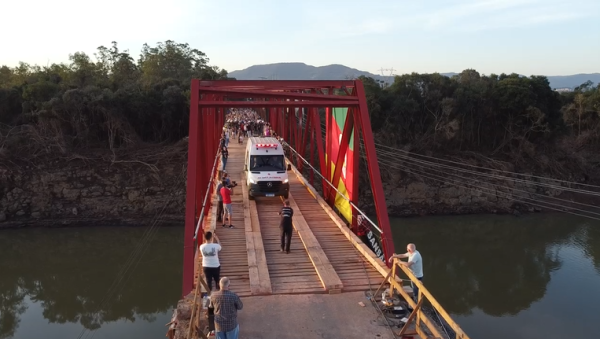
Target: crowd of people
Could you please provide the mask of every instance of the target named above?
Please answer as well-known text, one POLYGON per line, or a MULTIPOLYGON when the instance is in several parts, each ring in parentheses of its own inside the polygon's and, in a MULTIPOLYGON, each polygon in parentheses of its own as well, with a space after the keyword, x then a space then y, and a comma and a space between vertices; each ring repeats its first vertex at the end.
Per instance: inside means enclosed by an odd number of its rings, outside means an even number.
POLYGON ((231 139, 235 139, 239 144, 243 144, 245 139, 253 136, 276 137, 278 135, 274 132, 270 123, 263 121, 257 113, 251 109, 232 109, 228 112, 226 123, 224 127, 221 136, 219 149, 220 153, 221 165, 220 170, 225 171, 228 158, 228 147, 231 139))
POLYGON ((259 135, 267 137, 272 136, 276 136, 270 124, 270 123, 263 121, 255 111, 250 109, 232 109, 228 115, 227 124, 226 126, 232 135, 237 137, 239 143, 243 143, 243 138, 259 135))

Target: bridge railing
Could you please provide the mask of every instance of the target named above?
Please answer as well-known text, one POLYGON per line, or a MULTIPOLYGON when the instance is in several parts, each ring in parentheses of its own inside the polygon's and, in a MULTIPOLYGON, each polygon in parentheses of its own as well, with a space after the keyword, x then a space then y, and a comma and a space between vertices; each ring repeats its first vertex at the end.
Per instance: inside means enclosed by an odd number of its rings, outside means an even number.
MULTIPOLYGON (((291 145, 281 138, 279 139, 283 146, 287 148, 290 152, 290 161, 294 156, 303 163, 326 183, 337 195, 347 201, 355 213, 356 221, 360 231, 366 230, 367 241, 371 241, 371 238, 378 239, 382 245, 386 240, 386 237, 391 237, 391 235, 385 234, 382 229, 361 210, 344 194, 340 192, 338 188, 334 186, 332 182, 328 179, 308 161, 296 150, 291 145)), ((375 253, 380 244, 375 245, 371 245, 371 249, 386 265, 385 255, 382 250, 380 253, 375 253)), ((351 227, 347 221, 338 213, 343 220, 344 220, 348 227, 351 227)), ((321 189, 325 190, 325 186, 321 189)), ((331 206, 333 210, 335 206, 331 206)))
POLYGON ((203 299, 201 296, 201 290, 203 286, 206 291, 210 290, 209 289, 204 276, 202 272, 201 266, 201 262, 199 260, 197 264, 199 272, 196 280, 194 293, 194 297, 191 308, 191 313, 189 323, 187 330, 187 339, 193 339, 198 338, 207 339, 207 337, 202 326, 202 312, 204 309, 203 299))
POLYGON ((211 197, 215 186, 214 179, 217 173, 217 168, 219 164, 220 151, 218 150, 215 155, 212 168, 210 172, 210 177, 202 203, 202 206, 196 227, 194 233, 194 254, 196 264, 195 269, 197 273, 193 290, 194 296, 191 307, 191 315, 188 326, 186 338, 190 339, 197 338, 207 338, 202 328, 200 327, 202 318, 203 305, 201 295, 203 287, 205 291, 210 291, 209 290, 201 265, 201 260, 198 260, 197 255, 198 257, 199 244, 204 240, 204 229, 203 225, 205 220, 205 212, 207 208, 211 208, 213 205, 207 206, 207 202, 210 196, 211 197))
POLYGON ((210 174, 210 179, 207 186, 204 198, 202 203, 202 207, 198 221, 195 229, 194 236, 195 254, 198 249, 198 234, 203 224, 205 217, 205 211, 207 204, 208 199, 212 192, 211 185, 214 185, 214 180, 216 173, 217 166, 219 162, 220 151, 218 150, 216 154, 210 174))
POLYGON ((467 335, 426 288, 421 281, 416 278, 409 268, 401 264, 399 259, 394 259, 391 270, 381 287, 375 294, 376 296, 386 282, 390 287, 390 292, 396 292, 403 297, 413 310, 401 331, 399 337, 406 333, 413 319, 416 325, 415 329, 422 338, 430 337, 423 331, 422 324, 437 338, 444 338, 449 335, 442 335, 439 326, 431 320, 429 316, 424 312, 422 307, 424 302, 428 301, 431 306, 434 310, 449 326, 456 334, 450 338, 463 339, 470 339, 467 335), (418 287, 418 302, 415 302, 411 297, 404 289, 401 282, 398 282, 395 278, 400 272, 418 287))

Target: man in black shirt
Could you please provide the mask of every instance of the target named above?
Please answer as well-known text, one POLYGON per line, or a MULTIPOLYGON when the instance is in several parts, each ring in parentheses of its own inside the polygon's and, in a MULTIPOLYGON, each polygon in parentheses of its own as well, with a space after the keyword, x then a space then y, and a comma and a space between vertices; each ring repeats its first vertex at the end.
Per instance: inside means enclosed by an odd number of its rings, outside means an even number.
POLYGON ((228 158, 228 151, 227 147, 223 146, 221 151, 221 155, 222 159, 221 158, 222 166, 222 171, 225 171, 226 166, 228 158))
POLYGON ((293 210, 290 206, 290 201, 286 200, 282 209, 279 213, 281 217, 280 227, 281 235, 281 252, 290 253, 290 245, 292 234, 293 228, 292 224, 293 210))

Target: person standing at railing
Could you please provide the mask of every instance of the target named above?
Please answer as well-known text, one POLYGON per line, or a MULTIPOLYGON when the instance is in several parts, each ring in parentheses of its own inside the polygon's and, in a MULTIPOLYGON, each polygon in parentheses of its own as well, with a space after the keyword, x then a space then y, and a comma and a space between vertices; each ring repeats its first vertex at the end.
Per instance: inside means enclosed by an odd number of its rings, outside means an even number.
POLYGON ((211 232, 206 232, 204 236, 206 241, 206 242, 200 245, 199 249, 202 256, 202 265, 204 274, 208 287, 212 292, 212 282, 214 279, 216 291, 219 289, 220 271, 220 263, 218 255, 222 248, 219 241, 218 237, 211 232))
POLYGON ((281 238, 281 252, 290 253, 290 247, 291 239, 293 231, 292 220, 294 210, 290 206, 290 201, 286 200, 282 209, 278 214, 281 216, 280 226, 281 238))
POLYGON ((222 181, 218 184, 216 188, 216 193, 218 201, 217 208, 217 221, 223 221, 223 199, 221 193, 221 188, 223 187, 223 183, 221 182, 225 180, 225 177, 223 177, 222 181))
POLYGON ((223 171, 223 175, 222 180, 224 180, 226 183, 226 185, 228 188, 231 184, 231 180, 229 176, 228 175, 227 171, 223 171))
POLYGON ((223 186, 220 190, 221 195, 223 199, 224 214, 222 227, 226 227, 226 217, 227 219, 229 228, 233 228, 232 221, 232 201, 231 196, 233 193, 233 187, 227 184, 225 177, 222 181, 223 186))
MULTIPOLYGON (((407 245, 407 253, 403 254, 394 254, 389 258, 389 262, 393 262, 393 259, 397 259, 408 258, 407 262, 399 261, 399 264, 404 266, 408 268, 419 281, 422 281, 423 277, 423 272, 422 257, 419 251, 416 250, 416 245, 412 243, 407 245)), ((419 290, 417 286, 411 281, 413 292, 413 297, 417 303, 418 301, 418 294, 419 290)))
POLYGON ((221 150, 221 154, 222 170, 223 171, 225 170, 227 161, 228 159, 228 150, 226 146, 223 146, 221 150))

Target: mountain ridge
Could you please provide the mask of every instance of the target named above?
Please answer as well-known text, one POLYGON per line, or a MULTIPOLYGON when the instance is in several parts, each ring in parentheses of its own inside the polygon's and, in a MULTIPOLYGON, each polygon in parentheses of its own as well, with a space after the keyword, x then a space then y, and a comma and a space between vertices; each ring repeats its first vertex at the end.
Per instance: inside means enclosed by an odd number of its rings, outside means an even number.
MULTIPOLYGON (((375 74, 367 71, 363 71, 340 64, 333 64, 322 66, 315 66, 306 64, 302 62, 284 62, 268 64, 254 65, 247 68, 230 72, 228 76, 241 80, 339 80, 350 79, 362 76, 371 77, 378 81, 389 82, 393 81, 393 76, 384 76, 375 74)), ((574 88, 589 80, 596 84, 600 83, 600 73, 578 73, 580 74, 566 75, 546 76, 550 82, 550 86, 555 89, 574 88)), ((455 72, 439 73, 450 77, 459 74, 455 72)))

